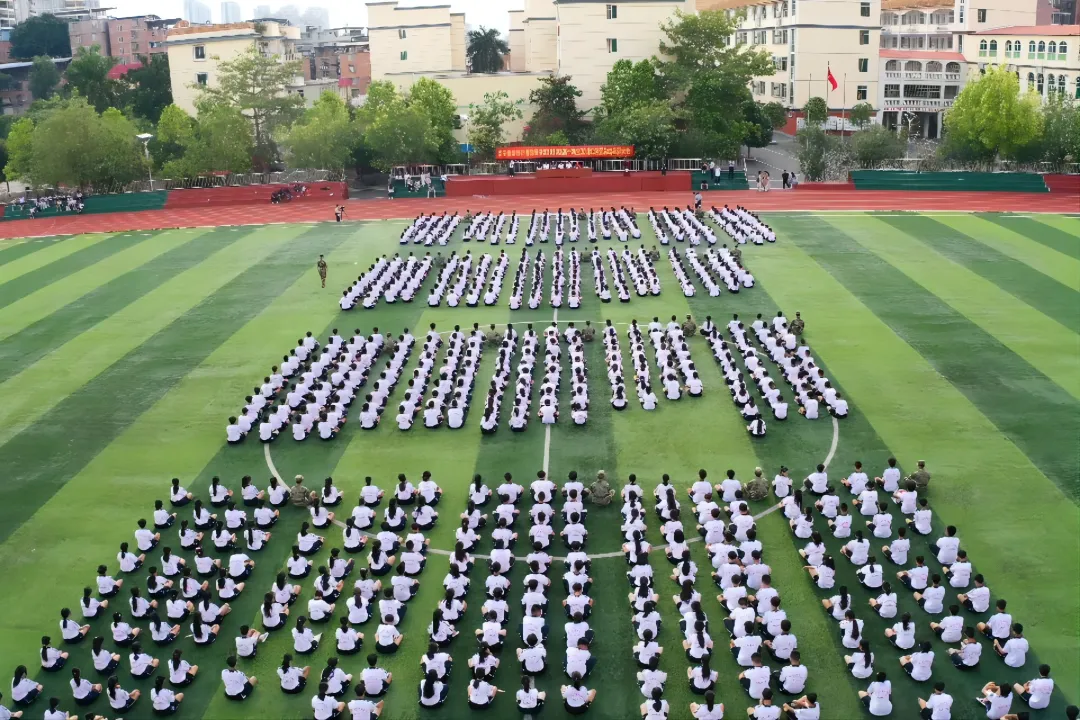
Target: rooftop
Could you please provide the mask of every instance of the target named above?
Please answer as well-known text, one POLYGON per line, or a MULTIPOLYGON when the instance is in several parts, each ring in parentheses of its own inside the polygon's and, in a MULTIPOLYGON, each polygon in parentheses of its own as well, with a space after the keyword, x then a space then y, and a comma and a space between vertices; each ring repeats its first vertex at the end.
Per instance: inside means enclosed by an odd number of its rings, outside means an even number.
POLYGON ((1012 26, 976 32, 975 35, 1008 35, 1041 36, 1071 36, 1076 37, 1080 36, 1080 25, 1040 25, 1036 26, 1012 26))

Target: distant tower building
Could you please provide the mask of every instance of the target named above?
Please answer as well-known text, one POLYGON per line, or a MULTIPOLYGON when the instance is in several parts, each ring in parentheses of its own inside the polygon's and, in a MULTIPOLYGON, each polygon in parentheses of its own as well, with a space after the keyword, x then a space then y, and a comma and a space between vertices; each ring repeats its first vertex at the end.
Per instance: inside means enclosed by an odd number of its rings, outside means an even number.
POLYGON ((254 18, 268 18, 272 16, 271 10, 269 5, 262 4, 256 6, 254 12, 254 18))
POLYGON ((198 0, 184 0, 184 16, 191 24, 206 24, 211 22, 211 15, 209 6, 198 0))
POLYGON ((240 22, 242 17, 241 9, 239 3, 228 1, 226 2, 221 2, 220 8, 221 12, 221 23, 231 23, 240 22))

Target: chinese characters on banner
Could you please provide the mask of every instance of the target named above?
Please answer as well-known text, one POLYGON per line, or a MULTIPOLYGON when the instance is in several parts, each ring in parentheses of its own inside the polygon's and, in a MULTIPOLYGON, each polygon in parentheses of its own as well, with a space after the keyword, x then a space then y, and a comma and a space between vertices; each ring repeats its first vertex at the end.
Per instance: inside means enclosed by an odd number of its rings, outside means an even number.
POLYGON ((496 153, 496 160, 504 161, 515 160, 563 159, 603 159, 632 158, 634 154, 634 146, 594 145, 583 146, 509 146, 497 148, 496 153))

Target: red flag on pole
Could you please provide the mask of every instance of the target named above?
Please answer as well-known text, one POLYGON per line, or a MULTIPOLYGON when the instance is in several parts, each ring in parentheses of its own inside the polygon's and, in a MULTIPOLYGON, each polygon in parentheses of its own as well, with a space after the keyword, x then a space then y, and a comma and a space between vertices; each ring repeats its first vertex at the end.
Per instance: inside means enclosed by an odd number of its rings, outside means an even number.
POLYGON ((828 68, 828 72, 827 79, 830 85, 832 90, 836 90, 838 87, 838 83, 831 71, 831 68, 828 68))

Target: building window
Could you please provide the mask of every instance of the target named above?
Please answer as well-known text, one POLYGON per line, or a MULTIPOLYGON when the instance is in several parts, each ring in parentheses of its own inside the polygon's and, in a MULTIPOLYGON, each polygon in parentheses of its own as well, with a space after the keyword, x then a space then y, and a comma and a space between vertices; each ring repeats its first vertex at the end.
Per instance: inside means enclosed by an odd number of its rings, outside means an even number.
POLYGON ((1063 75, 1058 75, 1058 92, 1063 96, 1066 92, 1066 77, 1063 75))
POLYGON ((399 28, 399 39, 406 39, 407 35, 406 29, 402 28, 399 28))
POLYGON ((1067 42, 1063 41, 1058 44, 1058 60, 1067 60, 1067 55, 1068 51, 1067 42))
POLYGON ((1076 79, 1076 84, 1075 97, 1076 99, 1080 99, 1080 77, 1079 75, 1076 79))
POLYGON ((956 98, 959 92, 959 86, 955 85, 945 85, 944 88, 944 93, 943 97, 948 100, 952 100, 956 98))
POLYGON ((1036 81, 1036 85, 1037 91, 1040 95, 1044 94, 1044 75, 1041 73, 1037 75, 1036 81))
POLYGON ((866 100, 868 96, 868 87, 864 85, 857 86, 856 97, 857 100, 866 100))
POLYGON ((1027 90, 1030 91, 1034 89, 1035 81, 1035 76, 1033 72, 1029 72, 1027 76, 1027 90))
POLYGON ((977 9, 977 21, 980 23, 987 23, 987 9, 977 9))
POLYGON ((988 44, 985 39, 980 41, 979 48, 979 57, 985 57, 987 54, 988 44))
POLYGON ((858 71, 864 73, 868 72, 868 58, 858 58, 858 71))
POLYGON ((989 44, 989 57, 996 57, 998 49, 998 44, 996 40, 991 40, 989 44))
POLYGON ((610 53, 618 53, 618 46, 617 39, 613 38, 607 38, 607 51, 610 53))
POLYGON ((937 85, 919 85, 909 84, 904 86, 903 95, 906 98, 929 99, 941 99, 941 86, 937 85))
POLYGON ((606 15, 609 20, 613 19, 617 19, 617 6, 613 4, 606 5, 606 15))
POLYGON ((131 52, 138 52, 139 50, 139 44, 137 43, 132 43, 131 48, 131 52))
POLYGON ((206 60, 205 50, 205 46, 199 45, 195 45, 193 51, 194 49, 194 60, 206 60))
POLYGON ((958 52, 963 53, 963 40, 964 36, 960 33, 957 37, 957 48, 958 52))
POLYGON ((408 59, 407 52, 406 50, 401 50, 403 51, 400 51, 399 57, 401 61, 405 61, 408 59))
POLYGON ((870 30, 859 30, 859 45, 870 45, 870 30))
POLYGON ((884 87, 884 97, 889 98, 900 98, 900 84, 886 84, 884 87))
POLYGON ((196 73, 196 81, 198 85, 205 86, 208 84, 208 73, 196 73))
POLYGON ((860 15, 863 17, 870 17, 871 7, 871 2, 861 2, 860 7, 860 15))

